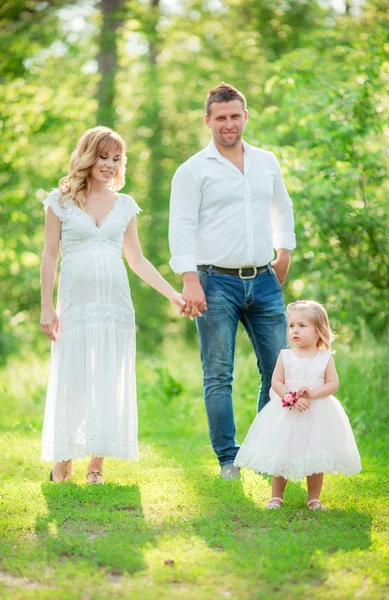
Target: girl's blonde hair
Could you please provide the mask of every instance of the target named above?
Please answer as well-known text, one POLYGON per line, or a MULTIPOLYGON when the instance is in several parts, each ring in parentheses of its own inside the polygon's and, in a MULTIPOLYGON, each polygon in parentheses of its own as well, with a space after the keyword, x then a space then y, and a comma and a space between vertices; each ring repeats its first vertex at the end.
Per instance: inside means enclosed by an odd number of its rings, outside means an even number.
POLYGON ((328 316, 324 306, 317 302, 308 300, 304 300, 291 303, 287 306, 287 316, 289 317, 292 312, 303 312, 307 313, 307 318, 314 326, 318 335, 317 348, 327 350, 331 350, 331 343, 335 338, 330 326, 328 316))
POLYGON ((90 192, 91 184, 89 175, 92 167, 97 161, 101 153, 112 148, 120 156, 119 167, 116 173, 110 182, 109 186, 112 191, 118 191, 124 186, 125 180, 126 149, 123 139, 114 131, 106 127, 98 126, 85 132, 78 142, 77 146, 71 156, 69 164, 69 173, 59 181, 60 197, 60 203, 63 204, 65 200, 71 200, 82 209, 90 192))

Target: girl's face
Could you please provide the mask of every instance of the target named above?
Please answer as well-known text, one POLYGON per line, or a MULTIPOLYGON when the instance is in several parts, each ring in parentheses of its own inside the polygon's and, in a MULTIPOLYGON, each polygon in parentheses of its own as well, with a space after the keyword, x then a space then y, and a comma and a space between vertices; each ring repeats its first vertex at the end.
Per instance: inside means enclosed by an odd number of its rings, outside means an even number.
POLYGON ((288 332, 291 343, 297 348, 312 349, 317 347, 317 342, 319 338, 315 327, 312 321, 309 317, 309 313, 306 311, 296 311, 289 314, 288 327, 288 332))
POLYGON ((104 184, 108 184, 116 174, 119 168, 121 155, 118 153, 116 148, 112 147, 108 147, 101 152, 96 162, 92 167, 90 173, 90 178, 97 183, 104 184))

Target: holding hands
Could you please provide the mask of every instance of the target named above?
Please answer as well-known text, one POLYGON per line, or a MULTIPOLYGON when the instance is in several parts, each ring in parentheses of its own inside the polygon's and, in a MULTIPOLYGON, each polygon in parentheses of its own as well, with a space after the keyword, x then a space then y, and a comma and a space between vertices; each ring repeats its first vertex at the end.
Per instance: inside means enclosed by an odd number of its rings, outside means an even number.
POLYGON ((182 294, 178 292, 175 290, 173 290, 169 299, 172 304, 179 309, 181 315, 186 305, 186 303, 183 298, 182 294))
POLYGON ((194 320, 194 316, 202 316, 202 313, 198 310, 196 312, 193 304, 189 305, 185 300, 182 294, 174 290, 169 299, 172 304, 179 309, 180 315, 186 317, 190 318, 190 320, 194 320))
POLYGON ((200 283, 198 276, 196 272, 189 272, 184 274, 183 273, 184 287, 182 296, 185 302, 185 306, 181 310, 181 315, 189 318, 192 320, 197 316, 202 317, 202 311, 207 310, 207 306, 204 291, 200 283))

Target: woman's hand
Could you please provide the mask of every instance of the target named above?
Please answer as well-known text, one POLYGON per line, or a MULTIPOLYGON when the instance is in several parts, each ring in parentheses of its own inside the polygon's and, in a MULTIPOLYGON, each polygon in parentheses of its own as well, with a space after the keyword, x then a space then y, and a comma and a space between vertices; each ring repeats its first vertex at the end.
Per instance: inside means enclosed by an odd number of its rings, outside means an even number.
POLYGON ((182 315, 186 305, 186 303, 183 299, 182 294, 174 290, 173 290, 170 296, 169 297, 170 302, 176 307, 179 309, 179 313, 182 315))
POLYGON ((53 341, 56 341, 57 337, 56 335, 58 331, 59 326, 59 322, 57 314, 53 307, 49 307, 47 308, 42 308, 40 322, 40 328, 42 333, 48 337, 53 341))

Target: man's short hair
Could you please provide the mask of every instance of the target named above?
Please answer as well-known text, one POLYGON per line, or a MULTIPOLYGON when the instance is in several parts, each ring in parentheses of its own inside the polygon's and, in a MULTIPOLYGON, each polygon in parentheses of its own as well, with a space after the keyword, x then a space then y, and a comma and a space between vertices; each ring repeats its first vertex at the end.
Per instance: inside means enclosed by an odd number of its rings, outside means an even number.
POLYGON ((246 100, 243 94, 234 87, 222 81, 218 86, 209 90, 205 104, 205 108, 208 116, 210 116, 211 110, 211 105, 216 102, 219 103, 228 102, 239 99, 241 103, 244 111, 247 107, 246 100))

